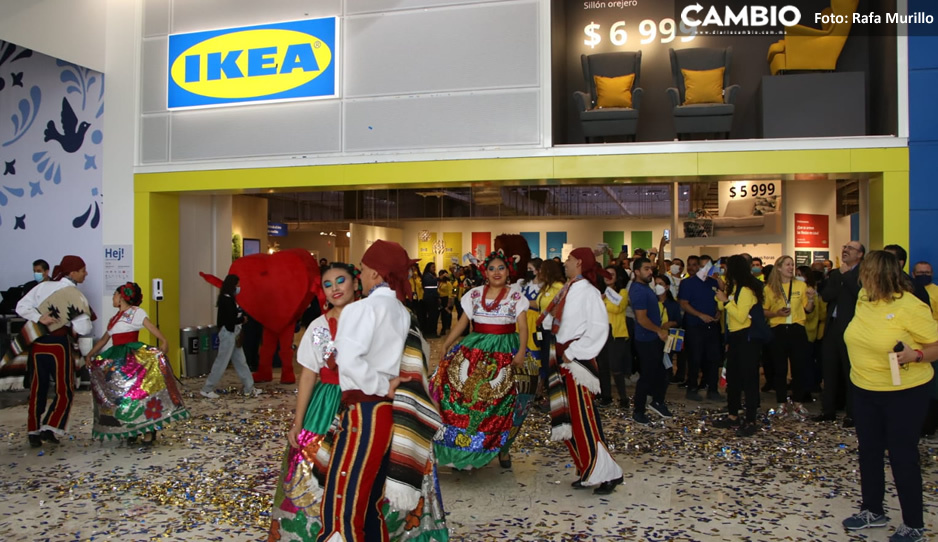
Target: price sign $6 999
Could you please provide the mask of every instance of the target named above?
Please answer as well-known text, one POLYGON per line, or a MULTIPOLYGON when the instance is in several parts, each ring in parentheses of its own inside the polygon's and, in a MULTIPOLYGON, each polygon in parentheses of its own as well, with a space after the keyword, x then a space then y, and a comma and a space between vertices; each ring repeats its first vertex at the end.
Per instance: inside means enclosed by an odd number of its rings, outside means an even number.
MULTIPOLYGON (((674 19, 666 18, 657 23, 651 19, 643 19, 638 26, 638 32, 641 37, 640 44, 648 44, 653 42, 660 36, 660 43, 671 43, 677 36, 679 26, 681 42, 688 42, 694 39, 696 32, 696 27, 688 27, 682 23, 677 25, 674 19)), ((629 32, 626 21, 620 20, 611 25, 608 33, 609 41, 615 46, 622 46, 627 44, 629 39, 629 32)), ((583 43, 593 49, 603 41, 602 24, 592 22, 584 27, 586 38, 583 43)))

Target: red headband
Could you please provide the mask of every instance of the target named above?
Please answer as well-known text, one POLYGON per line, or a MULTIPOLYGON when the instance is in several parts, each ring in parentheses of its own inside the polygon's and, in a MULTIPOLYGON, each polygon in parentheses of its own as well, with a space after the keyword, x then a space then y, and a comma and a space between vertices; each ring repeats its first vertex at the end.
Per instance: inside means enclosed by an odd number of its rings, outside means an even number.
POLYGON ((412 292, 408 278, 408 271, 411 265, 420 260, 411 260, 403 247, 397 243, 383 240, 377 240, 368 248, 362 257, 362 263, 376 270, 396 293, 399 300, 403 302, 410 297, 412 292))

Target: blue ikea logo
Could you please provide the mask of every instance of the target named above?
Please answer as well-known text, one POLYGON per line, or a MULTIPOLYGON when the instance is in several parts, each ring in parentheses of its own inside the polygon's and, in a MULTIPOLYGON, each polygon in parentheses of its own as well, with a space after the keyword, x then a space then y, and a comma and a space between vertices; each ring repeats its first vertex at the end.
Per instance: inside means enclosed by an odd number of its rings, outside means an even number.
POLYGON ((333 17, 229 29, 170 35, 168 62, 168 109, 176 109, 332 97, 336 95, 336 69, 337 19, 333 17))

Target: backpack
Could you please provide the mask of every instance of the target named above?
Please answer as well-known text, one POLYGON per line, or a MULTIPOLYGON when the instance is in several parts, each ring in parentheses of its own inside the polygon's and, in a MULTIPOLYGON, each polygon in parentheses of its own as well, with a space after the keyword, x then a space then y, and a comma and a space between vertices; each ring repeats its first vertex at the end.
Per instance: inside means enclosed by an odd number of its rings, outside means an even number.
MULTIPOLYGON (((767 343, 772 341, 774 337, 772 330, 766 319, 762 305, 757 303, 750 310, 749 315, 750 319, 749 336, 749 341, 758 341, 763 343, 767 343)), ((735 299, 738 300, 741 288, 738 285, 735 292, 735 299)))

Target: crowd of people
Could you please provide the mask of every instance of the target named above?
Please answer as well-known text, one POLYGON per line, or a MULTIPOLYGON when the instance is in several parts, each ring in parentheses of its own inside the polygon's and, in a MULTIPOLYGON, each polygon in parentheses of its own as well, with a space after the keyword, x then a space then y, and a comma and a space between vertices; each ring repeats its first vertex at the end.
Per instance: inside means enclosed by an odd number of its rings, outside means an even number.
MULTIPOLYGON (((933 436, 938 422, 938 388, 932 363, 938 362, 938 292, 928 262, 918 262, 905 274, 906 252, 896 244, 869 253, 856 240, 843 245, 837 270, 830 261, 798 266, 790 256, 778 257, 771 266, 747 254, 664 259, 665 238, 657 249, 615 256, 607 251, 578 247, 563 261, 533 259, 520 235, 497 237, 503 247, 471 265, 437 271, 432 263, 420 269, 399 244, 378 240, 364 253, 360 269, 348 264, 321 262, 319 315, 306 324, 295 358, 302 367, 293 422, 289 429, 270 529, 282 540, 445 540, 446 525, 437 476, 437 465, 462 470, 482 468, 497 458, 501 468, 511 468, 511 445, 534 405, 540 403, 550 414, 550 439, 565 444, 578 474, 570 486, 608 496, 623 480, 623 472, 605 443, 600 409, 617 402, 637 425, 650 424, 649 414, 665 419, 672 417, 665 395, 671 383, 684 388, 688 402, 725 401, 726 414, 709 422, 742 438, 757 436, 764 427, 760 420, 761 392, 774 391, 772 415, 807 423, 807 404, 820 390, 822 407, 814 422, 832 422, 843 409, 842 426, 857 429, 862 510, 842 522, 847 530, 886 526, 884 456, 888 452, 902 511, 902 523, 889 539, 898 542, 925 539, 918 439, 933 436), (432 373, 427 338, 442 338, 442 356, 432 373), (630 399, 631 373, 639 373, 630 399)), ((117 311, 104 334, 87 350, 95 404, 93 437, 153 441, 164 424, 188 415, 166 359, 166 340, 139 306, 143 292, 130 282, 115 290, 112 301, 117 311), (138 341, 140 329, 149 330, 159 343, 155 348, 138 341)), ((78 288, 87 274, 82 258, 66 255, 47 281, 39 264, 35 286, 16 306, 29 325, 14 349, 29 350, 28 444, 39 447, 64 435, 70 408, 74 337, 90 334, 94 313, 78 288), (47 394, 54 381, 55 399, 46 411, 47 394)), ((210 398, 227 363, 234 362, 247 396, 257 394, 235 336, 245 319, 237 304, 238 276, 228 275, 218 299, 221 351, 201 394, 210 398)))

